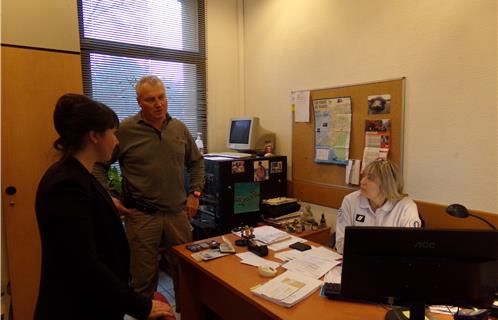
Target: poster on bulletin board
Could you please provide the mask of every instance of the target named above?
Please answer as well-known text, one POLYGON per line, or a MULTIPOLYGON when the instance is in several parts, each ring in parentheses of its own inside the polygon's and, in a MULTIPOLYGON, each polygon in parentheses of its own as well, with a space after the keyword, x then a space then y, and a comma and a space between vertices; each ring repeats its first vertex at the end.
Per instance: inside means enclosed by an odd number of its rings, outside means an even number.
POLYGON ((348 165, 351 130, 351 97, 339 97, 333 98, 312 100, 315 119, 315 146, 314 161, 317 163, 326 163, 344 165, 348 165))

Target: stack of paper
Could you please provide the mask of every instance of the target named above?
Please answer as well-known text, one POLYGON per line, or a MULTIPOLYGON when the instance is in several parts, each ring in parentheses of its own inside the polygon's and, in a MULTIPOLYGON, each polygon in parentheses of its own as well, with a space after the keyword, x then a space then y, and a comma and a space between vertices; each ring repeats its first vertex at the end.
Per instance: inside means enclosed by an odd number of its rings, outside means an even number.
POLYGON ((343 266, 339 264, 334 267, 327 273, 325 275, 323 281, 327 283, 341 283, 342 267, 343 266))
POLYGON ((262 203, 272 205, 279 205, 287 203, 297 202, 297 200, 296 198, 278 197, 276 198, 262 200, 262 203))
POLYGON ((323 276, 334 267, 342 262, 342 256, 324 247, 315 247, 310 250, 298 254, 291 252, 287 255, 285 251, 276 257, 290 260, 282 266, 291 271, 304 273, 306 275, 317 279, 323 276))
POLYGON ((273 218, 269 217, 262 217, 264 221, 267 225, 273 226, 279 228, 284 228, 289 224, 293 222, 297 219, 301 219, 303 215, 303 211, 297 211, 295 212, 294 212, 277 217, 273 218))
POLYGON ((282 266, 290 271, 298 272, 303 273, 308 276, 317 279, 323 276, 336 265, 339 263, 338 261, 334 262, 328 261, 316 256, 307 256, 297 258, 286 263, 282 266))
POLYGON ((291 271, 286 271, 286 272, 271 280, 262 285, 252 288, 251 290, 254 294, 280 305, 287 307, 290 307, 311 295, 315 291, 321 286, 322 281, 308 277, 300 273, 295 273, 291 271))
POLYGON ((291 235, 286 232, 270 226, 262 226, 254 229, 254 232, 255 240, 259 241, 265 244, 270 244, 287 239, 291 237, 291 235))

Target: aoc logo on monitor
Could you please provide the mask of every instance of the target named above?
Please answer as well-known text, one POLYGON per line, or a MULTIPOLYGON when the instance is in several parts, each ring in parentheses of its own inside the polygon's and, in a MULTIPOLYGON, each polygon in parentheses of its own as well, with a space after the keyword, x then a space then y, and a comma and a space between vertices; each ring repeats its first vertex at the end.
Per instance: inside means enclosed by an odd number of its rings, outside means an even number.
POLYGON ((436 247, 436 242, 432 241, 420 241, 415 243, 414 247, 420 249, 435 249, 436 247))

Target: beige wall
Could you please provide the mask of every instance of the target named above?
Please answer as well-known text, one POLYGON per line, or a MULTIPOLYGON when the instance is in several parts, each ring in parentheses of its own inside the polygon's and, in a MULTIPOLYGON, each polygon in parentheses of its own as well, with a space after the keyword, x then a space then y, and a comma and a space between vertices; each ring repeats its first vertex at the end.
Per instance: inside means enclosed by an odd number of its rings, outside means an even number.
POLYGON ((444 1, 435 6, 433 0, 409 1, 363 0, 352 1, 330 0, 251 0, 245 2, 244 12, 245 100, 246 110, 262 119, 263 126, 276 130, 278 153, 289 155, 291 150, 291 116, 288 105, 289 90, 328 87, 402 77, 407 77, 405 122, 404 169, 407 191, 416 199, 439 203, 460 202, 471 208, 493 212, 497 212, 497 40, 496 31, 497 15, 496 0, 473 1, 459 0, 444 1))
POLYGON ((243 0, 207 0, 207 54, 208 58, 207 67, 208 124, 208 146, 210 152, 214 152, 226 150, 228 125, 230 117, 244 115, 244 102, 243 83, 244 79, 243 66, 243 0))
POLYGON ((8 44, 41 48, 80 52, 77 10, 77 0, 2 0, 2 15, 1 19, 2 29, 1 35, 2 44, 8 44))

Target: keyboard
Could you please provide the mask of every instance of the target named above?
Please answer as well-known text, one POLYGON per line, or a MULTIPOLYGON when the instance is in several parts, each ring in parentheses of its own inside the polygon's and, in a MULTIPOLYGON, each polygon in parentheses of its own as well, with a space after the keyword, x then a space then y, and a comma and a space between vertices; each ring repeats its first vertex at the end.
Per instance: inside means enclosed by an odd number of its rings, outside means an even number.
POLYGON ((231 152, 222 152, 220 153, 212 153, 206 154, 203 156, 208 157, 223 157, 239 159, 240 158, 244 158, 253 157, 254 155, 249 153, 231 152))

